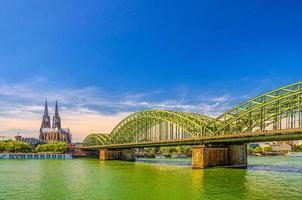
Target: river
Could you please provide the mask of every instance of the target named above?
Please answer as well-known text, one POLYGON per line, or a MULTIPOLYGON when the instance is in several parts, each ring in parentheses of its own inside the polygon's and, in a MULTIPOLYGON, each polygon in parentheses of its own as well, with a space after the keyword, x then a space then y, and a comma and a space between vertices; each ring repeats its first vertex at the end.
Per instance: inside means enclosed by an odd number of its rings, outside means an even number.
POLYGON ((101 162, 95 159, 49 160, 0 160, 0 200, 38 200, 42 199, 49 200, 64 199, 107 200, 138 200, 142 199, 153 200, 178 200, 217 199, 221 200, 226 199, 234 200, 237 199, 302 199, 302 157, 249 157, 248 161, 249 165, 248 169, 237 169, 215 168, 203 170, 192 170, 190 166, 190 160, 186 159, 180 160, 165 160, 162 164, 156 163, 148 163, 144 160, 139 162, 111 161, 101 162))

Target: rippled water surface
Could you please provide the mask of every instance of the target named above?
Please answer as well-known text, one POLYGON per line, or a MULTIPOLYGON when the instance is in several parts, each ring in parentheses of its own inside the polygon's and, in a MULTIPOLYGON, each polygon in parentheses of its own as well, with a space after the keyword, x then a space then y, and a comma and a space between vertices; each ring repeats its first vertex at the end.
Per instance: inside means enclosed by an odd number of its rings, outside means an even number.
MULTIPOLYGON (((54 160, 0 160, 0 199, 32 200, 43 199, 79 199, 92 200, 97 199, 104 200, 149 199, 147 200, 174 199, 172 200, 206 199, 302 199, 302 157, 298 158, 280 157, 254 157, 249 159, 249 165, 248 169, 228 169, 220 168, 201 170, 192 170, 190 166, 190 160, 186 159, 180 160, 164 160, 162 164, 155 163, 137 162, 110 161, 102 162, 92 159, 54 160)), ((159 162, 153 160, 147 162, 159 162)))

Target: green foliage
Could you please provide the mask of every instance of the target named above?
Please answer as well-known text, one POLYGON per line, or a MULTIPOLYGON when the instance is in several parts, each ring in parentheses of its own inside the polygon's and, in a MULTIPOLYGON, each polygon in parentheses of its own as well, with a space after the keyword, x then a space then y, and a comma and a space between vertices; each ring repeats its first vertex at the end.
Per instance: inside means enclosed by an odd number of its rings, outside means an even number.
POLYGON ((192 148, 189 146, 177 146, 176 149, 177 154, 186 154, 192 151, 192 148))
POLYGON ((266 152, 273 152, 273 148, 271 146, 267 146, 263 148, 263 151, 266 152))
POLYGON ((170 149, 172 148, 169 147, 161 147, 160 149, 160 153, 163 154, 169 154, 170 153, 170 149))
POLYGON ((172 154, 176 152, 176 147, 160 147, 160 153, 167 154, 172 154))
POLYGON ((175 147, 161 147, 160 149, 160 153, 167 154, 187 154, 191 152, 192 151, 192 147, 188 146, 179 146, 175 147))
POLYGON ((178 146, 174 149, 176 149, 176 153, 179 154, 181 154, 182 149, 181 146, 178 146))
POLYGON ((155 148, 144 148, 144 151, 148 153, 155 153, 155 148))
POLYGON ((1 142, 0 143, 0 152, 13 152, 11 153, 20 152, 30 152, 32 150, 31 146, 24 142, 15 141, 9 140, 11 141, 1 142))
POLYGON ((35 152, 43 152, 60 153, 66 153, 68 149, 67 143, 63 142, 50 142, 52 143, 42 144, 37 146, 35 150, 37 151, 35 152))
POLYGON ((252 154, 254 152, 253 149, 253 148, 248 147, 247 152, 248 150, 248 154, 252 154))
POLYGON ((2 152, 6 150, 6 143, 4 142, 0 142, 0 152, 2 152))
POLYGON ((253 149, 254 154, 255 153, 263 153, 263 151, 262 147, 259 146, 253 149))
MULTIPOLYGON (((19 152, 30 152, 33 150, 31 146, 24 142, 15 141, 9 140, 11 141, 0 142, 0 152, 18 153, 19 152)), ((51 143, 40 145, 37 146, 35 150, 37 152, 42 152, 61 153, 66 153, 68 149, 67 143, 63 142, 59 142, 55 143, 51 143)))
POLYGON ((302 152, 302 145, 297 145, 293 146, 293 147, 292 151, 295 152, 302 152))

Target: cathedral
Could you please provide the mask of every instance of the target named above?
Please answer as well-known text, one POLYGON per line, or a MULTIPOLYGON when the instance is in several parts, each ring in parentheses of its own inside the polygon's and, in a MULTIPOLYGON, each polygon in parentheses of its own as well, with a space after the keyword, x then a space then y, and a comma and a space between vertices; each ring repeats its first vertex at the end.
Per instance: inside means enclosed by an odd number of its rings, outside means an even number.
POLYGON ((61 126, 61 119, 59 115, 58 106, 58 104, 56 100, 55 110, 55 114, 53 117, 52 127, 51 125, 50 118, 48 113, 48 109, 47 100, 45 102, 44 116, 43 114, 42 122, 40 130, 39 140, 43 141, 44 142, 48 142, 52 141, 56 142, 60 141, 70 143, 71 141, 71 134, 69 129, 62 129, 61 126))

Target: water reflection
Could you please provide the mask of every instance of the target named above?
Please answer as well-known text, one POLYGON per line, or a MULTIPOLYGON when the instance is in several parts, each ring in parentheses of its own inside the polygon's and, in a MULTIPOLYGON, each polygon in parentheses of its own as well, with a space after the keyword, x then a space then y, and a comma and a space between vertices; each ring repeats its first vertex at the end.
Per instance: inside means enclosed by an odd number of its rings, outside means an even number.
POLYGON ((205 171, 203 170, 192 170, 191 175, 191 181, 192 195, 192 199, 198 199, 202 197, 201 194, 205 194, 204 188, 205 188, 204 182, 205 184, 204 175, 205 171))
POLYGON ((274 158, 251 158, 249 161, 250 166, 246 169, 235 169, 215 168, 203 170, 191 170, 190 160, 184 160, 184 164, 175 160, 177 166, 170 163, 158 164, 137 162, 109 161, 104 162, 93 159, 77 159, 65 161, 45 160, 23 160, 17 161, 10 160, 4 161, 0 160, 0 199, 30 199, 35 200, 42 199, 87 199, 91 200, 98 199, 126 200, 129 199, 133 200, 138 199, 158 200, 162 199, 167 200, 190 199, 194 200, 215 199, 223 200, 230 199, 302 199, 302 195, 300 191, 302 175, 301 173, 302 159, 274 158))
POLYGON ((267 165, 250 165, 249 167, 248 165, 248 170, 266 171, 277 172, 296 173, 302 173, 302 167, 285 166, 281 166, 267 165))

